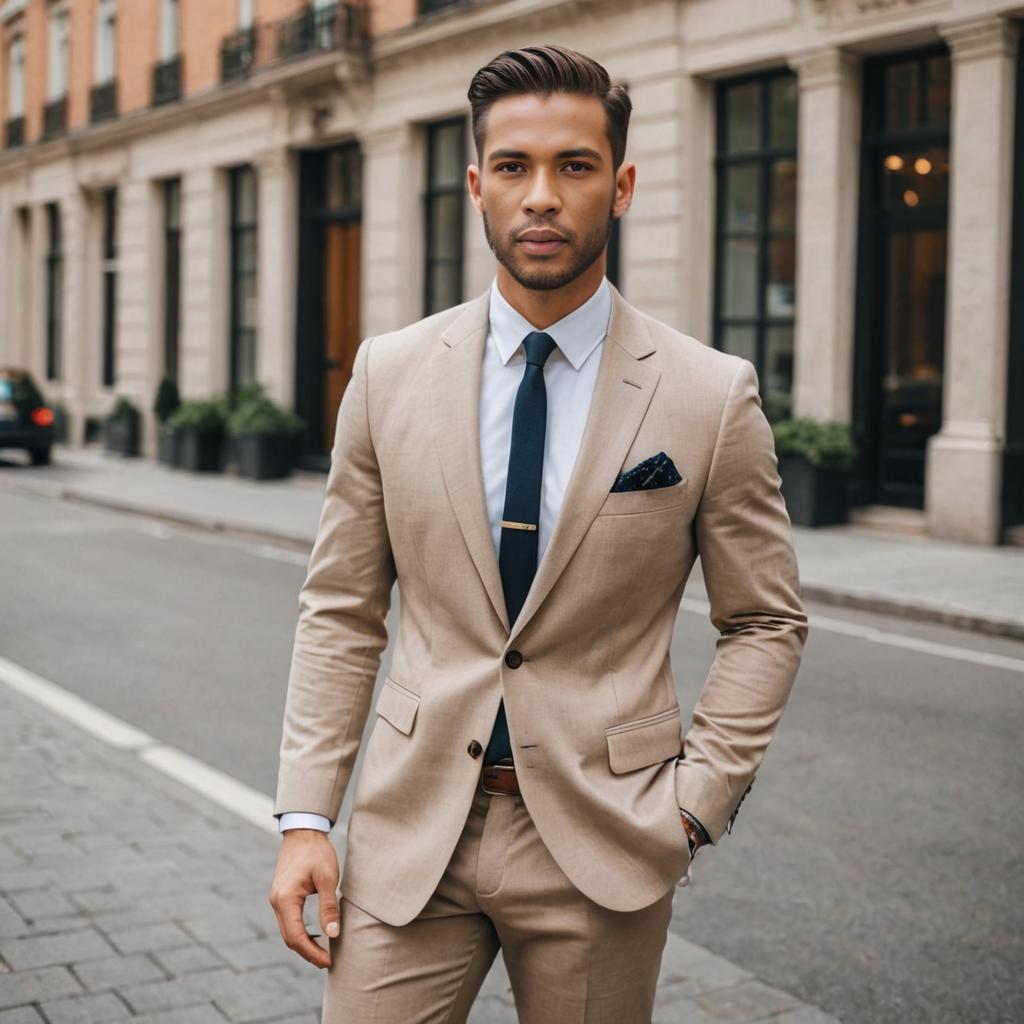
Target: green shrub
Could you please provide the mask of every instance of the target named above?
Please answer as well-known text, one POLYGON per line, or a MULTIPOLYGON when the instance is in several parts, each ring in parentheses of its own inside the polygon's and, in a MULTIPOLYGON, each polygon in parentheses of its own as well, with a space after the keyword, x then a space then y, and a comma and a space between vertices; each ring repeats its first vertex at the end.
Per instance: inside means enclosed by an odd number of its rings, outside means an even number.
POLYGON ((223 429, 225 421, 223 410, 223 404, 219 396, 214 398, 189 400, 182 402, 168 418, 167 425, 173 429, 190 428, 209 431, 223 429))
POLYGON ((233 436, 261 434, 280 435, 291 435, 300 432, 305 425, 303 420, 293 412, 281 408, 266 395, 261 393, 237 406, 227 419, 227 431, 233 436))
POLYGON ((820 422, 805 418, 791 418, 772 423, 777 456, 790 455, 802 456, 811 464, 823 467, 846 468, 852 465, 857 453, 856 447, 852 439, 850 428, 847 424, 836 422, 820 422))
POLYGON ((792 413, 791 404, 791 397, 788 392, 770 391, 763 397, 763 410, 769 423, 775 423, 790 418, 792 413))
POLYGON ((106 418, 108 421, 131 420, 139 418, 139 412, 135 405, 126 396, 118 396, 112 409, 108 414, 106 418))
POLYGON ((179 392, 176 382, 168 377, 164 377, 159 384, 153 405, 153 411, 160 423, 166 423, 169 417, 181 403, 179 392))

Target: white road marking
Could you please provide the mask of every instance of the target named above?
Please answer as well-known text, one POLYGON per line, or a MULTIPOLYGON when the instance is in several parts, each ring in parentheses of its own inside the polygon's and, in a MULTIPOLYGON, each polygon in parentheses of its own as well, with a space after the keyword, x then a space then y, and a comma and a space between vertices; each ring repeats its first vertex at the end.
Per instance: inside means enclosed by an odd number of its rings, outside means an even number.
MULTIPOLYGON (((260 829, 278 835, 278 822, 273 816, 273 799, 176 748, 166 744, 54 683, 5 658, 0 657, 0 681, 114 748, 132 752, 142 761, 260 829)), ((344 829, 339 822, 334 831, 343 836, 344 829)))
MULTIPOLYGON (((823 615, 815 615, 808 617, 811 630, 820 629, 846 635, 866 641, 919 652, 958 661, 1024 674, 1024 659, 946 644, 879 629, 869 625, 851 622, 823 615)), ((707 602, 685 597, 680 604, 684 610, 699 614, 708 615, 711 609, 707 602)))

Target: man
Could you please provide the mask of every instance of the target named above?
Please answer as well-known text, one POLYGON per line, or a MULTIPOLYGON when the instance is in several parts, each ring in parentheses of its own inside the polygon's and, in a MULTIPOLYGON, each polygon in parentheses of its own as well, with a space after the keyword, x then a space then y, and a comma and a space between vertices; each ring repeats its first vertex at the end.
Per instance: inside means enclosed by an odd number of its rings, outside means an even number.
POLYGON ((788 699, 807 634, 789 523, 753 364, 681 334, 632 307, 604 277, 610 224, 631 205, 637 166, 623 161, 631 101, 598 63, 562 46, 538 46, 502 53, 476 74, 469 90, 478 165, 468 166, 468 188, 499 266, 490 290, 470 301, 361 343, 341 406, 319 529, 303 589, 287 694, 276 810, 284 835, 270 897, 286 944, 314 964, 328 968, 322 1019, 329 1022, 463 1022, 500 946, 521 1022, 649 1022, 675 891, 700 843, 717 843, 749 788, 788 699), (668 651, 682 591, 698 554, 720 639, 685 741, 668 651), (401 624, 353 799, 342 878, 327 831, 337 819, 363 734, 387 633, 384 624, 395 579, 401 588, 401 624), (305 934, 301 914, 304 898, 316 891, 328 950, 305 934))

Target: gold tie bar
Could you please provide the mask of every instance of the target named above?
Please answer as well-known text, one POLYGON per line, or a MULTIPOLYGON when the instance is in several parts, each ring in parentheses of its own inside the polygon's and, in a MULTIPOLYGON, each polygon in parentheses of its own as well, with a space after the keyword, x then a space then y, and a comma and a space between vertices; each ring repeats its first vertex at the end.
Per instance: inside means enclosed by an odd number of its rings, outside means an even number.
POLYGON ((536 531, 537 529, 537 524, 526 523, 504 520, 501 520, 501 527, 523 530, 536 531))

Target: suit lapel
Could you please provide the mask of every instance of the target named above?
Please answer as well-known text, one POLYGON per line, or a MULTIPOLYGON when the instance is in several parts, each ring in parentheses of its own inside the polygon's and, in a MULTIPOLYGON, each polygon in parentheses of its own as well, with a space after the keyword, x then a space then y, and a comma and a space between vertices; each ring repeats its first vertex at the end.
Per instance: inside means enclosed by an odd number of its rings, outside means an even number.
POLYGON ((489 325, 489 289, 472 301, 441 335, 442 346, 430 360, 433 435, 450 501, 471 556, 496 613, 507 631, 509 625, 502 584, 487 510, 480 458, 479 435, 479 407, 483 352, 489 325))
POLYGON ((649 406, 661 372, 640 359, 656 350, 648 331, 637 311, 626 302, 612 285, 612 306, 608 332, 603 344, 599 369, 579 451, 565 490, 556 523, 523 606, 511 632, 513 637, 521 633, 561 575, 608 495, 649 406))
POLYGON ((441 335, 443 346, 431 359, 430 370, 434 439, 451 504, 472 558, 495 611, 506 630, 514 636, 521 632, 557 581, 601 507, 643 420, 660 377, 660 371, 640 360, 656 350, 642 317, 611 285, 612 303, 608 332, 603 345, 595 387, 578 455, 564 494, 559 515, 520 614, 511 632, 486 505, 479 450, 479 399, 483 352, 488 330, 489 289, 472 301, 441 335))

